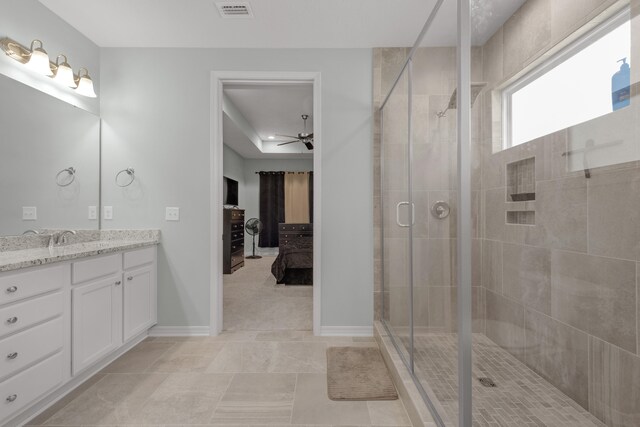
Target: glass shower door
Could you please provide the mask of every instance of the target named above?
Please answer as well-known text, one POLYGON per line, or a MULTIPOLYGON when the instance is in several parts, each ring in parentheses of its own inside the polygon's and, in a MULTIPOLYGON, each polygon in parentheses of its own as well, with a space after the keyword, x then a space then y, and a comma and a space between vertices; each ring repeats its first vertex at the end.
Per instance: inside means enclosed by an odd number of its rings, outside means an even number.
POLYGON ((410 237, 413 205, 410 199, 409 182, 409 126, 408 71, 406 67, 381 109, 382 138, 381 151, 381 198, 383 247, 382 252, 382 263, 384 287, 383 300, 384 309, 383 317, 395 336, 401 355, 405 358, 405 362, 410 363, 411 356, 412 296, 410 265, 410 237))

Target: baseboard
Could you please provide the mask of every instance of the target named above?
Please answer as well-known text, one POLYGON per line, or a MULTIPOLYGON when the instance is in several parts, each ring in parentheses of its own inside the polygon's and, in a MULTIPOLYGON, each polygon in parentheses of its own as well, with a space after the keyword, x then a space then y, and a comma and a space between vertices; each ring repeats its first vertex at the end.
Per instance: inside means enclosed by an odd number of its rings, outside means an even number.
POLYGON ((210 334, 210 330, 209 326, 155 326, 149 330, 149 336, 153 337, 174 336, 207 336, 210 334))
POLYGON ((373 336, 373 326, 321 326, 320 331, 320 336, 350 336, 365 337, 369 337, 373 336))

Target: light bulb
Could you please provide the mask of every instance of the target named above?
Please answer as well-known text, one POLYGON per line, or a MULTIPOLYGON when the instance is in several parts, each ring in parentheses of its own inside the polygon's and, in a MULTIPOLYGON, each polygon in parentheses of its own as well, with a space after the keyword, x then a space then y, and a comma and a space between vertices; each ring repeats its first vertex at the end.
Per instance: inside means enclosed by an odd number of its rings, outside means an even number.
POLYGON ((93 83, 89 75, 87 70, 85 68, 81 68, 79 72, 78 77, 76 80, 77 84, 76 92, 82 95, 87 97, 96 98, 97 96, 94 90, 93 83), (81 73, 84 71, 84 74, 81 73))
POLYGON ((67 63, 67 59, 65 55, 58 55, 56 62, 57 68, 54 74, 53 80, 61 84, 72 88, 76 88, 77 86, 71 66, 67 63), (58 61, 61 57, 64 58, 63 62, 61 63, 58 61))
POLYGON ((39 40, 34 40, 31 45, 31 52, 28 60, 25 65, 34 71, 47 76, 51 76, 53 75, 50 64, 48 55, 46 51, 42 48, 42 42, 39 40), (35 43, 39 43, 39 47, 34 47, 35 43))

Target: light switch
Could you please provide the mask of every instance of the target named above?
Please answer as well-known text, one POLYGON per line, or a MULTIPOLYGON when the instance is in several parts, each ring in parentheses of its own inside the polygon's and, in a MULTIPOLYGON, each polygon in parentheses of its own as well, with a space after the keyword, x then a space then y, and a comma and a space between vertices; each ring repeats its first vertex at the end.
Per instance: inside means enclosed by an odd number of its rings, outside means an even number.
POLYGON ((96 220, 97 218, 97 206, 88 206, 88 219, 91 220, 96 220))
POLYGON ((31 221, 32 220, 37 220, 37 208, 35 207, 22 207, 22 219, 31 221))
POLYGON ((165 219, 168 221, 179 221, 180 214, 179 213, 179 207, 166 207, 166 212, 165 219))
POLYGON ((113 207, 111 206, 104 206, 104 219, 107 220, 112 220, 113 218, 113 207))

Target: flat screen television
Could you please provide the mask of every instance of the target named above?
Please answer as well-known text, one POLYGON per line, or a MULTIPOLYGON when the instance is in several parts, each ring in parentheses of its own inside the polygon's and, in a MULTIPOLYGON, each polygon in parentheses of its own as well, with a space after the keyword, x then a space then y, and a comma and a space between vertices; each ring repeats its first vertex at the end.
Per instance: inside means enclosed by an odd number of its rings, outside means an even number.
POLYGON ((238 181, 234 180, 224 176, 223 183, 223 204, 227 205, 238 206, 238 181))

